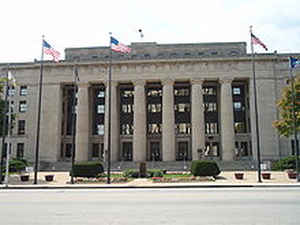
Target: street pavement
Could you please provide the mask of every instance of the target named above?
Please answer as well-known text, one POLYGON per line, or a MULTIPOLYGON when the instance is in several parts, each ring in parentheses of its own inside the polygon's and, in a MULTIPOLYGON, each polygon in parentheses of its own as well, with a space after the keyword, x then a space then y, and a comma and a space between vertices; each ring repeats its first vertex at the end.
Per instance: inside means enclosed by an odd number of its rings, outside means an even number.
POLYGON ((70 184, 70 179, 69 172, 38 172, 38 185, 33 185, 34 173, 30 173, 30 180, 27 182, 22 182, 20 179, 20 175, 11 175, 9 178, 9 185, 1 184, 0 188, 14 188, 12 189, 21 188, 89 188, 116 188, 120 187, 127 188, 144 188, 164 188, 171 187, 169 188, 184 187, 252 187, 284 187, 282 186, 300 187, 300 183, 296 182, 296 179, 289 179, 286 172, 271 171, 271 179, 269 180, 262 179, 261 183, 258 182, 258 177, 257 172, 253 171, 238 171, 244 173, 244 180, 237 180, 234 176, 235 172, 231 171, 226 171, 222 172, 215 181, 209 181, 204 179, 204 181, 197 181, 186 183, 187 182, 181 183, 178 182, 174 183, 155 183, 150 179, 136 179, 130 182, 124 183, 114 183, 110 184, 100 183, 74 184, 70 184), (54 174, 54 181, 49 182, 45 181, 45 176, 50 174, 54 174))
POLYGON ((148 188, 140 189, 136 188, 132 189, 55 189, 13 190, 0 190, 1 207, 0 214, 0 224, 11 225, 40 225, 44 224, 85 225, 101 224, 108 225, 141 225, 161 225, 196 225, 200 224, 211 225, 300 225, 300 193, 298 188, 245 188, 204 188, 158 189, 148 188))

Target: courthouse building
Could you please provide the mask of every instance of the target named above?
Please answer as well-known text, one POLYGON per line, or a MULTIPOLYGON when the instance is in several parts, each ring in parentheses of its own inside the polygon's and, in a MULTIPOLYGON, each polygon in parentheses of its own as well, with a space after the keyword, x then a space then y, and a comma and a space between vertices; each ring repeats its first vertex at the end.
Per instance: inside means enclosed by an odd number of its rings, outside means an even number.
MULTIPOLYGON (((222 161, 232 161, 240 159, 257 160, 257 145, 252 63, 250 54, 246 54, 246 42, 222 43, 161 44, 159 43, 131 43, 132 52, 128 55, 113 53, 112 60, 111 111, 111 158, 113 162, 130 161, 136 162, 145 161, 177 161, 210 158, 222 161)), ((55 165, 70 161, 72 153, 72 100, 74 92, 74 65, 77 65, 79 75, 76 112, 75 157, 76 161, 104 159, 107 152, 108 116, 108 78, 110 51, 109 47, 90 47, 86 48, 65 48, 65 59, 58 63, 44 62, 39 155, 40 162, 55 165)), ((289 72, 288 65, 288 54, 256 54, 255 64, 261 156, 263 160, 274 160, 292 153, 290 139, 281 138, 272 126, 272 122, 280 117, 275 103, 281 96, 282 89, 286 84, 289 72)), ((34 163, 36 146, 38 101, 38 87, 40 72, 40 63, 37 61, 28 63, 15 63, 10 66, 19 86, 9 89, 9 100, 14 108, 16 118, 11 140, 14 157, 23 157, 34 163)), ((6 65, 2 64, 1 68, 4 72, 6 65)))

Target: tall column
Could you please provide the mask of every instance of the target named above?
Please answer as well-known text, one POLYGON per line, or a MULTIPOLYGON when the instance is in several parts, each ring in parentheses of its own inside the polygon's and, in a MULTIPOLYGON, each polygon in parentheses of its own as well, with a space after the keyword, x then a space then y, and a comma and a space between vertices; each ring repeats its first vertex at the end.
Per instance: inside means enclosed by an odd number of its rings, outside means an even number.
POLYGON ((163 108, 162 115, 162 157, 163 161, 175 161, 175 122, 174 101, 174 94, 173 87, 174 81, 170 79, 167 79, 162 81, 163 87, 163 96, 162 103, 163 105, 162 110, 163 108))
POLYGON ((77 113, 76 134, 76 147, 75 160, 78 161, 86 161, 88 160, 89 140, 89 134, 90 128, 89 123, 90 125, 89 118, 89 91, 88 84, 86 83, 82 83, 78 84, 79 89, 78 92, 77 113))
MULTIPOLYGON (((119 131, 119 117, 118 86, 118 82, 112 81, 111 84, 111 122, 110 120, 111 126, 111 161, 118 161, 119 159, 119 147, 120 143, 119 136, 120 138, 119 131)), ((106 85, 105 104, 105 122, 104 143, 104 149, 107 150, 108 148, 108 126, 109 122, 108 109, 108 82, 104 85, 106 85)), ((105 156, 106 158, 107 160, 107 156, 105 156)))
POLYGON ((220 79, 221 87, 221 95, 220 100, 221 100, 220 104, 221 106, 220 112, 221 118, 221 133, 222 155, 222 159, 225 161, 230 161, 234 159, 235 138, 234 127, 233 103, 232 94, 232 87, 231 85, 232 79, 222 79, 221 81, 220 79))
POLYGON ((200 149, 204 150, 205 146, 205 123, 204 116, 203 95, 203 91, 202 89, 203 79, 194 79, 191 81, 192 87, 191 99, 192 103, 191 112, 192 134, 192 159, 195 160, 199 158, 199 155, 198 150, 200 149))
POLYGON ((145 161, 146 159, 146 112, 145 91, 145 81, 143 80, 137 80, 133 82, 135 86, 134 89, 134 125, 133 146, 133 160, 136 161, 145 161))

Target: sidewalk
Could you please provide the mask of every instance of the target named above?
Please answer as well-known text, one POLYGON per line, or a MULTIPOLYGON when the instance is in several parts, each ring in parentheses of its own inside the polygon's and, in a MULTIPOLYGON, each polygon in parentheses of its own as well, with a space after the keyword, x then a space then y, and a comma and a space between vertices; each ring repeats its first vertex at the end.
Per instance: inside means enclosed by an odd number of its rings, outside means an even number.
POLYGON ((96 188, 178 188, 201 187, 300 187, 300 183, 296 183, 296 179, 289 179, 286 172, 279 172, 271 171, 271 180, 266 180, 262 179, 262 183, 258 183, 257 172, 251 171, 243 171, 244 175, 244 180, 239 180, 235 179, 234 174, 236 172, 230 171, 231 172, 226 171, 221 173, 218 178, 214 181, 201 181, 185 183, 155 183, 150 179, 140 178, 127 183, 111 184, 99 183, 77 184, 70 184, 70 179, 69 172, 38 172, 38 185, 33 185, 34 175, 32 172, 30 175, 30 179, 28 182, 24 182, 20 181, 19 175, 13 175, 9 177, 9 183, 7 188, 5 184, 0 185, 0 189, 8 188, 13 189, 34 189, 38 188, 42 189, 51 188, 55 189, 62 188, 96 188), (45 176, 50 174, 54 174, 55 176, 54 181, 48 182, 45 181, 45 176))

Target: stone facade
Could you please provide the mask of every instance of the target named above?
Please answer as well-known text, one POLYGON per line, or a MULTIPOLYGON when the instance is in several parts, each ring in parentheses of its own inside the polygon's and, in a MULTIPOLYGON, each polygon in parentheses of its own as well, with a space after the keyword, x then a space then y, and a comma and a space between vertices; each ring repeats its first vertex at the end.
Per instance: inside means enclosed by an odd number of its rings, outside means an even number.
MULTIPOLYGON (((210 156, 226 161, 235 160, 235 148, 247 147, 246 157, 256 160, 256 137, 251 56, 246 53, 246 42, 236 43, 178 44, 161 45, 154 43, 133 43, 131 55, 113 54, 111 97, 111 161, 129 160, 138 161, 155 160, 170 161, 199 159, 202 153, 218 150, 216 154, 210 156), (149 113, 151 109, 148 90, 151 85, 158 85, 162 94, 159 107, 161 118, 161 126, 155 134, 149 133, 149 113), (121 133, 123 119, 120 115, 123 106, 121 101, 120 89, 123 84, 133 88, 133 107, 128 103, 133 116, 126 134, 121 133), (235 107, 239 107, 238 101, 235 105, 233 86, 244 85, 245 100, 243 108, 247 129, 243 132, 236 132, 235 128, 236 116, 235 107), (185 103, 176 103, 178 98, 174 97, 175 88, 182 85, 189 91, 188 99, 183 97, 185 103), (216 112, 217 128, 211 128, 206 123, 209 107, 217 107, 216 112), (216 98, 217 106, 206 104, 210 97, 205 97, 204 88, 214 87, 218 94, 216 98), (180 110, 175 114, 174 107, 180 107, 184 104, 187 121, 183 127, 184 132, 180 134, 180 110), (151 146, 160 150, 157 159, 151 146), (214 135, 210 134, 208 129, 214 129, 214 135)), ((77 98, 76 147, 76 161, 91 160, 104 157, 107 152, 107 125, 102 133, 101 123, 95 128, 95 114, 101 114, 102 107, 95 108, 94 86, 101 85, 107 89, 109 62, 109 49, 105 47, 71 48, 65 50, 67 59, 58 63, 44 62, 44 75, 40 137, 40 161, 52 163, 70 160, 70 148, 71 135, 64 132, 68 117, 64 109, 68 96, 63 96, 65 86, 74 84, 73 68, 75 59, 78 67, 79 77, 77 98)), ((256 56, 256 71, 257 83, 260 138, 262 159, 275 159, 291 154, 290 140, 284 138, 280 138, 272 126, 272 121, 278 118, 276 103, 288 77, 288 55, 275 54, 260 54, 256 56)), ((23 147, 24 157, 30 161, 34 161, 36 137, 38 90, 40 67, 38 62, 32 63, 15 63, 12 67, 19 85, 10 100, 14 102, 17 119, 11 140, 14 157, 23 147), (25 120, 25 134, 19 134, 18 120, 25 120), (19 101, 26 101, 26 112, 19 112, 19 101), (19 96, 21 86, 27 88, 26 96, 19 96)), ((104 124, 108 124, 107 108, 108 99, 106 90, 105 101, 105 120, 104 124)), ((0 65, 2 70, 5 71, 5 65, 0 65)))

